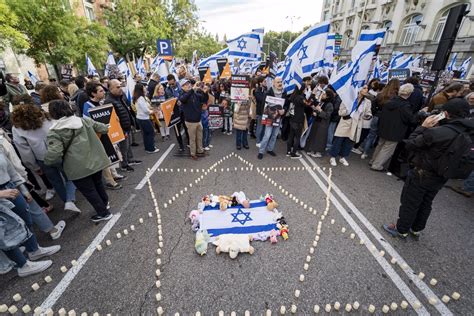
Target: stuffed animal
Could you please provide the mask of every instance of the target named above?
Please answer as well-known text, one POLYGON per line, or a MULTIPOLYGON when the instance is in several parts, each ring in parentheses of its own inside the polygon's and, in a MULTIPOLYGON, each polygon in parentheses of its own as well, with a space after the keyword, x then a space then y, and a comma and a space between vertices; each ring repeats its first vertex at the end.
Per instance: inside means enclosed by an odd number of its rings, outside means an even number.
POLYGON ((208 243, 210 239, 210 235, 208 234, 206 230, 198 230, 196 234, 195 246, 196 252, 202 256, 203 255, 207 253, 207 249, 208 243))
POLYGON ((270 233, 270 242, 273 244, 278 242, 277 237, 278 234, 277 233, 275 229, 272 229, 270 233))
POLYGON ((210 202, 210 204, 208 204, 212 207, 215 207, 219 201, 219 197, 212 194, 209 196, 210 202))
POLYGON ((289 238, 288 233, 289 232, 288 225, 284 224, 277 223, 277 226, 279 229, 280 234, 284 240, 287 240, 289 238))
POLYGON ((277 202, 273 200, 273 196, 269 194, 268 193, 265 197, 265 201, 267 205, 267 209, 271 211, 278 207, 278 203, 277 202))
POLYGON ((202 199, 202 203, 203 201, 205 206, 209 206, 211 202, 211 200, 209 196, 210 195, 205 195, 202 199))
POLYGON ((192 210, 189 215, 189 219, 191 220, 192 228, 193 231, 195 231, 199 230, 200 225, 200 221, 199 217, 200 215, 200 211, 196 210, 192 210))
POLYGON ((245 208, 250 208, 250 203, 246 196, 244 192, 240 191, 241 192, 234 192, 232 195, 232 197, 236 200, 238 204, 240 204, 245 208))
POLYGON ((231 259, 235 259, 238 256, 239 252, 247 252, 253 254, 255 250, 250 244, 251 238, 249 235, 241 234, 225 234, 217 237, 213 243, 217 246, 216 253, 219 254, 222 252, 228 252, 231 259))
POLYGON ((230 205, 231 205, 232 198, 227 196, 221 195, 218 198, 219 203, 219 207, 221 211, 225 211, 228 207, 230 205))

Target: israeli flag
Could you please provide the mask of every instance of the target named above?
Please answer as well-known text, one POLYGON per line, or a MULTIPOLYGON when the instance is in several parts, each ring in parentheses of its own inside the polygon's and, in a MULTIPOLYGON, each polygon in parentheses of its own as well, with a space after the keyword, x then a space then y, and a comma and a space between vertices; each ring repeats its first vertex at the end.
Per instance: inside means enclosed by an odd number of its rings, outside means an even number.
POLYGON ((177 79, 175 80, 178 81, 177 69, 176 64, 176 60, 177 59, 173 58, 170 64, 169 69, 169 73, 175 75, 173 76, 177 79))
POLYGON ((370 79, 379 79, 381 76, 382 70, 382 66, 383 66, 380 60, 379 56, 377 56, 375 64, 374 69, 373 71, 370 79))
POLYGON ((92 62, 88 55, 86 53, 86 58, 87 74, 91 76, 99 76, 99 75, 96 69, 92 63, 92 62))
POLYGON ((461 72, 460 78, 464 80, 470 67, 471 61, 471 57, 470 57, 465 60, 464 60, 459 69, 461 72))
POLYGON ((154 73, 157 73, 160 77, 160 83, 166 83, 167 81, 167 77, 169 74, 168 66, 167 65, 165 60, 164 59, 157 56, 157 60, 154 60, 155 68, 152 69, 154 69, 154 73))
POLYGON ((413 61, 413 57, 414 56, 410 55, 409 56, 403 59, 399 59, 396 65, 393 69, 400 69, 409 68, 412 61, 413 61))
POLYGON ((41 81, 30 71, 27 72, 28 77, 33 85, 34 87, 38 81, 41 81))
POLYGON ((351 59, 354 63, 358 61, 359 67, 358 71, 354 74, 355 78, 354 80, 363 84, 367 81, 367 77, 372 65, 372 61, 375 53, 375 49, 377 45, 380 45, 385 35, 386 29, 376 29, 374 30, 363 30, 360 35, 358 41, 352 50, 351 59))
POLYGON ((325 72, 326 73, 327 73, 331 72, 334 68, 334 57, 335 37, 335 33, 330 33, 327 38, 326 46, 324 54, 323 68, 325 72))
POLYGON ((261 54, 263 42, 263 34, 260 32, 253 32, 249 33, 243 34, 238 37, 231 40, 227 41, 228 49, 228 56, 230 59, 239 58, 244 58, 248 60, 261 60, 261 54))
POLYGON ((422 58, 421 60, 421 55, 419 55, 413 59, 410 63, 409 68, 420 68, 421 65, 420 65, 422 58))
POLYGON ((219 58, 228 57, 229 48, 226 48, 204 59, 199 62, 199 67, 203 67, 205 66, 210 67, 211 75, 213 77, 217 77, 218 73, 217 59, 219 58))
POLYGON ((126 76, 126 80, 125 93, 127 98, 130 103, 132 102, 133 93, 135 86, 136 83, 134 79, 133 78, 132 73, 129 68, 128 70, 127 68, 126 76))
POLYGON ((277 230, 275 214, 267 209, 264 201, 255 200, 250 202, 250 208, 247 209, 240 205, 229 207, 226 211, 221 211, 218 204, 214 207, 210 206, 205 207, 200 217, 200 229, 205 230, 213 237, 225 234, 251 234, 268 233, 273 229, 277 230))
POLYGON ((143 57, 139 57, 138 61, 137 59, 136 68, 137 72, 142 78, 143 80, 146 76, 146 70, 144 66, 144 62, 143 57))
POLYGON ((117 64, 118 69, 119 69, 122 74, 126 74, 129 69, 126 60, 124 58, 120 58, 117 64))
POLYGON ((391 60, 389 64, 389 69, 396 69, 398 64, 399 64, 401 59, 403 58, 404 54, 403 52, 393 52, 391 60))
POLYGON ((447 67, 448 72, 449 71, 453 71, 457 70, 456 65, 457 57, 457 53, 454 53, 450 62, 447 67))
POLYGON ((109 52, 108 55, 106 62, 104 71, 104 75, 107 76, 109 75, 108 66, 109 65, 116 65, 116 63, 113 55, 112 52, 109 52))

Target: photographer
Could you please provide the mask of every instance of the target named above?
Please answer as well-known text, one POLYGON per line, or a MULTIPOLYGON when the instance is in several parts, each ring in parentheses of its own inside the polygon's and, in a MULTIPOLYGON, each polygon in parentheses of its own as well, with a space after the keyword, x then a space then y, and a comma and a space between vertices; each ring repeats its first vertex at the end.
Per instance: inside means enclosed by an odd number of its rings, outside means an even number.
POLYGON ((459 178, 460 172, 467 177, 472 169, 472 140, 474 136, 474 121, 467 118, 469 114, 469 105, 465 99, 455 98, 448 101, 442 108, 442 112, 437 115, 432 115, 426 118, 422 125, 415 130, 405 142, 407 151, 412 152, 411 163, 411 168, 408 173, 401 196, 401 203, 397 224, 386 224, 382 227, 394 237, 406 238, 411 233, 415 238, 419 238, 421 232, 425 227, 432 209, 432 202, 439 191, 450 178, 459 178))

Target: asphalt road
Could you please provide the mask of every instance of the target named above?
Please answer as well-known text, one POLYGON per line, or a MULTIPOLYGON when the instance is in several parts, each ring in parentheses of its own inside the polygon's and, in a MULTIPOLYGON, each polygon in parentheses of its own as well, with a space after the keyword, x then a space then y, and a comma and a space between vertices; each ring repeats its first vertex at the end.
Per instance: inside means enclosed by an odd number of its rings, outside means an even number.
POLYGON ((0 304, 15 305, 20 309, 27 304, 32 308, 50 305, 56 314, 62 309, 66 311, 119 315, 156 314, 159 307, 168 315, 193 315, 199 311, 202 315, 239 314, 265 315, 267 308, 277 315, 283 305, 288 315, 293 305, 298 315, 314 314, 314 306, 318 305, 322 314, 327 303, 331 305, 331 313, 349 314, 344 309, 347 304, 359 303, 359 309, 350 314, 367 314, 370 305, 374 305, 377 314, 382 314, 382 306, 396 303, 398 308, 390 314, 437 314, 472 315, 474 278, 472 273, 473 249, 472 228, 474 224, 473 201, 444 188, 437 196, 428 226, 421 239, 403 241, 389 237, 381 229, 382 224, 396 220, 402 183, 394 177, 369 171, 365 161, 356 156, 350 156, 351 166, 332 168, 332 201, 325 216, 327 181, 322 177, 330 172, 327 158, 291 160, 286 157, 284 144, 278 141, 277 157, 265 156, 263 160, 257 160, 255 142, 251 140, 249 150, 235 150, 234 136, 223 136, 217 131, 212 141, 214 148, 207 156, 195 162, 188 158, 174 157, 176 147, 172 148, 150 177, 160 214, 163 248, 159 247, 157 215, 147 184, 141 189, 134 189, 168 149, 172 142, 157 142, 161 150, 157 155, 145 155, 143 147, 134 148, 135 155, 145 160, 125 181, 123 190, 109 192, 114 213, 119 214, 112 223, 90 224, 91 207, 81 197, 79 205, 83 212, 79 217, 63 211, 55 198, 56 211, 50 214, 53 220, 66 219, 67 226, 61 239, 54 243, 38 232, 40 245, 62 244, 61 252, 53 256, 54 265, 42 274, 19 279, 14 272, 0 276, 0 304), (210 245, 206 256, 201 257, 194 251, 194 237, 187 215, 205 194, 230 194, 242 190, 253 200, 268 192, 273 194, 289 225, 289 240, 275 243, 253 241, 254 255, 241 254, 233 261, 225 254, 216 255, 214 246, 210 245), (444 304, 440 301, 443 295, 450 295, 459 291, 461 299, 444 304), (419 301, 421 307, 402 310, 400 306, 403 300, 412 303, 419 301), (317 247, 313 245, 319 221, 321 226, 317 247), (12 298, 18 292, 23 299, 16 303, 12 298), (36 292, 30 288, 34 282, 41 286, 36 292), (422 282, 416 276, 420 271, 426 275, 422 282), (334 310, 335 301, 341 304, 339 312, 334 310), (70 269, 66 274, 60 271, 62 265, 70 269), (45 283, 45 276, 51 276, 53 282, 45 283), (432 277, 438 281, 435 286, 429 284, 432 277), (95 243, 100 243, 102 251, 95 250, 95 243), (435 307, 429 303, 429 298, 436 299, 435 307), (72 268, 71 260, 77 260, 79 264, 72 268), (263 168, 276 168, 272 170, 260 172, 263 168), (311 257, 306 271, 307 256, 311 257), (396 263, 391 263, 393 257, 398 259, 396 263), (216 162, 216 168, 208 170, 216 162), (158 268, 161 276, 155 276, 158 268), (202 180, 195 182, 203 174, 202 180))

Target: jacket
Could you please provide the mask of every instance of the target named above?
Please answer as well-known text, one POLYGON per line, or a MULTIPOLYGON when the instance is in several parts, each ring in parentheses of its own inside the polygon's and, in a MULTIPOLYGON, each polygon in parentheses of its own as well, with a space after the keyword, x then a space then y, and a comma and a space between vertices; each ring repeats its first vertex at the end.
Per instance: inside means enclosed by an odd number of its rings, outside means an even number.
POLYGON ((20 84, 14 85, 10 83, 7 82, 5 85, 7 93, 7 94, 3 96, 4 101, 6 105, 5 109, 8 111, 10 101, 11 103, 13 99, 13 97, 20 95, 28 95, 28 91, 25 86, 24 86, 20 84))
POLYGON ((154 91, 156 87, 156 86, 160 83, 152 79, 150 79, 150 80, 147 87, 147 96, 150 100, 153 97, 154 91))
POLYGON ((439 105, 443 105, 444 104, 449 100, 449 96, 443 91, 440 92, 433 96, 428 105, 428 111, 430 112, 436 107, 439 105))
POLYGON ((195 123, 200 122, 201 118, 202 104, 207 103, 208 99, 208 95, 201 92, 200 90, 196 91, 193 89, 191 89, 187 92, 183 93, 179 99, 181 103, 182 108, 186 122, 195 123))
POLYGON ((244 102, 240 103, 235 103, 234 106, 233 124, 235 129, 240 130, 246 130, 247 128, 249 118, 250 110, 250 103, 248 102, 244 102))
POLYGON ((28 180, 28 174, 19 157, 15 149, 11 143, 7 135, 4 134, 4 132, 0 131, 0 150, 7 158, 9 160, 16 171, 24 180, 28 180))
POLYGON ((364 97, 357 110, 356 110, 351 114, 350 110, 344 105, 346 104, 341 103, 338 114, 342 118, 339 122, 335 132, 335 136, 340 137, 346 137, 353 141, 357 143, 360 139, 361 133, 363 126, 363 119, 372 119, 371 106, 371 101, 364 97))
POLYGON ((336 123, 340 121, 339 111, 342 101, 339 95, 336 94, 334 99, 332 103, 333 105, 333 110, 331 114, 330 121, 331 122, 336 122, 336 123))
POLYGON ((41 106, 41 104, 42 104, 40 95, 35 91, 34 90, 31 94, 31 96, 33 100, 34 105, 41 106))
POLYGON ((0 185, 7 184, 5 183, 11 182, 16 188, 24 183, 25 183, 25 179, 24 179, 18 174, 10 160, 8 158, 6 154, 2 151, 0 151, 0 185))
POLYGON ((425 101, 424 99, 422 87, 421 86, 417 84, 418 85, 414 85, 414 90, 408 99, 407 99, 410 104, 412 112, 413 113, 417 113, 422 108, 425 101))
POLYGON ((103 170, 111 164, 103 146, 96 133, 105 134, 108 130, 107 125, 96 122, 87 117, 81 118, 74 116, 64 117, 54 122, 47 136, 47 142, 48 150, 43 161, 47 165, 54 165, 62 162, 64 171, 69 180, 78 180, 103 170))
POLYGON ((11 210, 15 205, 6 199, 1 199, 0 206, 0 250, 7 251, 15 248, 22 244, 31 237, 31 232, 27 228, 25 222, 17 215, 11 210))
POLYGON ((119 96, 116 96, 109 93, 105 99, 104 104, 112 103, 116 113, 119 119, 121 127, 124 132, 131 132, 132 120, 131 114, 130 112, 128 102, 123 94, 119 96))
POLYGON ((292 102, 293 106, 291 107, 290 105, 290 122, 301 124, 303 124, 305 119, 305 102, 304 104, 305 96, 303 95, 299 95, 294 98, 292 102))
POLYGON ((409 126, 416 124, 416 116, 413 115, 409 101, 398 96, 396 96, 388 101, 382 108, 380 115, 379 113, 378 132, 378 136, 388 141, 399 142, 403 140, 406 136, 409 126))
POLYGON ((173 89, 172 87, 168 85, 165 89, 165 97, 166 99, 173 98, 179 98, 180 92, 181 94, 181 89, 178 83, 176 83, 176 85, 173 89))
POLYGON ((74 103, 78 116, 82 117, 83 115, 83 108, 85 103, 89 100, 89 96, 87 94, 84 90, 85 89, 79 89, 71 96, 70 101, 74 103))
POLYGON ((458 119, 448 120, 447 123, 437 127, 427 128, 420 126, 410 135, 408 139, 404 140, 406 150, 410 151, 410 163, 417 168, 432 173, 436 173, 439 159, 448 148, 455 137, 457 137, 458 133, 443 125, 451 124, 464 132, 468 132, 472 139, 474 139, 474 120, 466 118, 464 119, 458 119))
POLYGON ((256 102, 256 115, 260 115, 259 116, 263 115, 263 108, 264 110, 266 92, 265 88, 261 87, 259 87, 255 89, 254 94, 256 102))

